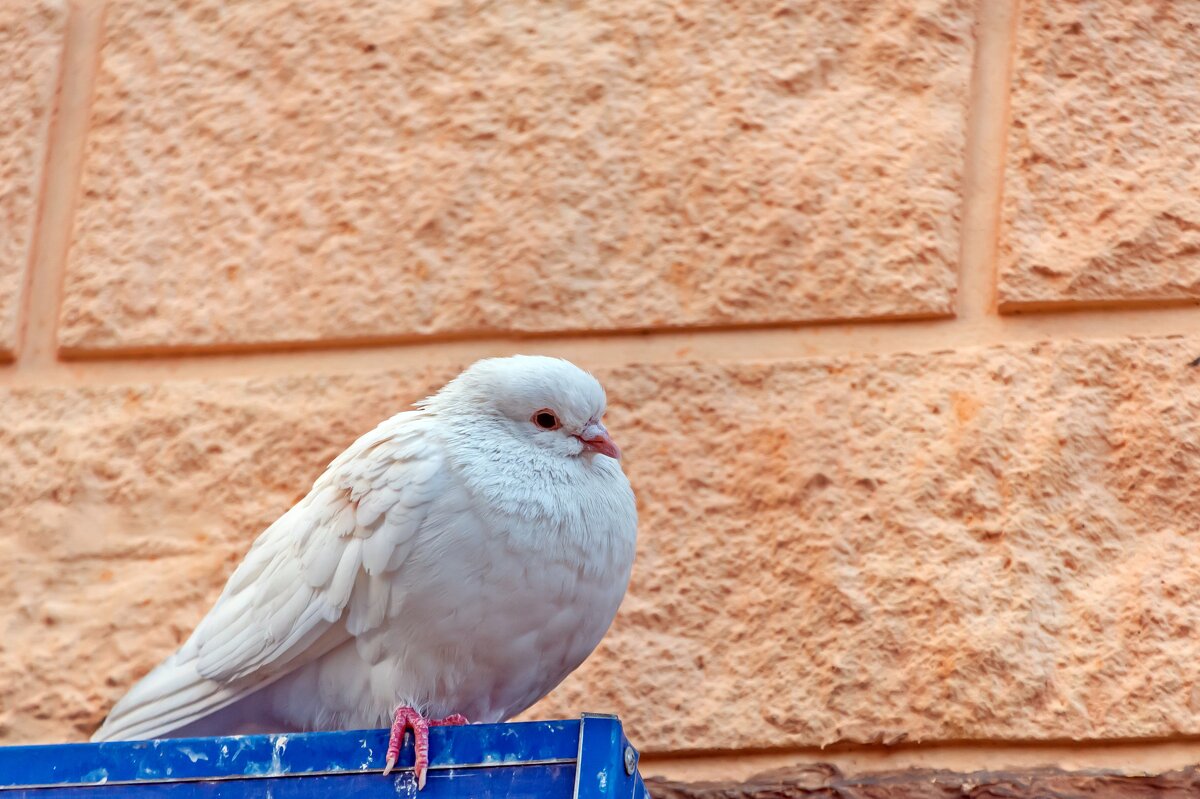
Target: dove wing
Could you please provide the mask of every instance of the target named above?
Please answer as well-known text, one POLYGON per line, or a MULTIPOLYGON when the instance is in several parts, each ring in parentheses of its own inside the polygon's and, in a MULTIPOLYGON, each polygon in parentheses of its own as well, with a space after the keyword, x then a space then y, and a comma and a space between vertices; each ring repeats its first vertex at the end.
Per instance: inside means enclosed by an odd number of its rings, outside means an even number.
POLYGON ((211 609, 181 649, 143 679, 115 707, 92 740, 147 738, 162 734, 207 716, 316 658, 351 637, 378 627, 385 622, 394 575, 409 555, 434 499, 447 479, 441 447, 428 432, 430 420, 419 411, 397 415, 363 437, 332 462, 307 495, 259 536, 211 609))

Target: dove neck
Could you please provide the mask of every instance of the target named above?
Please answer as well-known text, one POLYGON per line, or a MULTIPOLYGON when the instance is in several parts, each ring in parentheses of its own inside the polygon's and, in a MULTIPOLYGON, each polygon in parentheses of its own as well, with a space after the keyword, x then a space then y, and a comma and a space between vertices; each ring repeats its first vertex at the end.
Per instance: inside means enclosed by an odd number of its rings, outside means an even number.
POLYGON ((493 516, 507 517, 509 523, 503 525, 513 535, 529 538, 527 543, 545 554, 556 553, 564 560, 576 561, 580 548, 608 554, 599 561, 631 561, 637 522, 630 485, 616 460, 605 457, 566 457, 520 440, 520 434, 511 432, 503 418, 489 422, 476 418, 467 423, 439 425, 445 440, 449 468, 458 474, 468 492, 493 516))
POLYGON ((522 510, 552 510, 560 507, 570 493, 582 489, 595 471, 583 458, 564 457, 560 454, 531 444, 513 431, 511 422, 503 418, 490 419, 477 417, 466 424, 452 421, 442 426, 453 465, 457 467, 474 493, 482 495, 492 502, 507 504, 515 501, 522 510))

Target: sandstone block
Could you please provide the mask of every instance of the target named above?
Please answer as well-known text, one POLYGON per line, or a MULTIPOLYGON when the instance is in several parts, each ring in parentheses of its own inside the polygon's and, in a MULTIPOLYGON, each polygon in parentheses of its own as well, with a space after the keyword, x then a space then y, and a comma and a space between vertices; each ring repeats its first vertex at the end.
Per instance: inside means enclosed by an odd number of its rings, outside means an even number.
POLYGON ((30 2, 0 1, 0 120, 0 214, 0 361, 10 357, 15 346, 22 288, 29 259, 36 214, 38 189, 45 149, 45 137, 62 41, 65 9, 61 0, 37 0, 30 2))
POLYGON ((60 338, 68 350, 137 350, 505 331, 587 330, 951 314, 955 278, 965 93, 970 78, 972 1, 902 1, 869 8, 815 0, 708 2, 686 8, 638 2, 461 6, 441 0, 189 1, 114 4, 110 10, 60 338))
POLYGON ((1012 121, 1005 192, 1006 227, 998 293, 1003 308, 1065 303, 1109 303, 1183 300, 1200 297, 1200 112, 1195 76, 1200 69, 1200 52, 1195 45, 1200 6, 1159 0, 1126 3, 1112 0, 1067 3, 1022 2, 1012 99, 1012 121))
MULTIPOLYGON (((634 585, 608 638, 582 670, 532 712, 543 717, 605 709, 622 713, 636 741, 649 751, 806 745, 848 741, 1156 738, 1200 734, 1200 546, 1200 502, 1191 477, 1200 471, 1200 372, 1186 367, 1200 341, 1188 340, 1085 343, 751 365, 631 366, 599 372, 612 400, 610 420, 638 494, 642 525, 634 585)), ((122 691, 189 633, 255 535, 302 494, 326 462, 359 433, 434 387, 459 368, 456 363, 427 371, 15 391, 0 396, 0 454, 16 468, 0 471, 0 549, 10 567, 0 572, 0 603, 11 609, 0 645, 0 739, 11 742, 82 737, 122 691)))

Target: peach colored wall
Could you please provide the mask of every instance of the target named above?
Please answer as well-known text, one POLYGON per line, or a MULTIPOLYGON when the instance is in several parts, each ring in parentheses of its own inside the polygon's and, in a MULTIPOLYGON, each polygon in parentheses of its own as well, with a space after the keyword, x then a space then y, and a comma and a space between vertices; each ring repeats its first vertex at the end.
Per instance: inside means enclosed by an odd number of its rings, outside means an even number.
POLYGON ((633 588, 611 633, 594 658, 534 712, 541 715, 619 711, 656 772, 720 777, 815 756, 855 767, 914 764, 954 768, 1045 763, 1157 770, 1200 758, 1200 422, 1200 308, 1200 118, 1198 8, 1188 3, 1011 0, 484 2, 357 0, 0 0, 0 556, 0 743, 82 739, 121 691, 188 633, 254 535, 303 493, 324 464, 355 436, 481 356, 519 351, 566 355, 603 378, 644 520, 633 588))

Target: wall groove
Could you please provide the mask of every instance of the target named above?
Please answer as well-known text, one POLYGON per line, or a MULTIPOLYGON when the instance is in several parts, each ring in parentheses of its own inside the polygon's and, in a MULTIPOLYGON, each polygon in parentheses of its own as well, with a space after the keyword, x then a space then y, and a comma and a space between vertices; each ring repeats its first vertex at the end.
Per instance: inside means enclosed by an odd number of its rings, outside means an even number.
POLYGON ((640 333, 563 336, 496 336, 464 340, 439 340, 401 344, 351 345, 321 349, 226 353, 163 353, 156 357, 116 357, 69 361, 44 361, 31 368, 0 368, 0 387, 137 383, 295 374, 336 374, 442 363, 467 363, 479 358, 516 352, 541 353, 566 357, 593 368, 635 363, 782 361, 801 358, 889 356, 905 352, 936 352, 953 348, 1014 346, 1052 340, 1089 339, 1156 338, 1200 334, 1200 307, 1189 307, 1077 309, 1062 312, 915 321, 858 322, 783 328, 743 330, 671 330, 640 333))
POLYGON ((23 298, 22 329, 14 370, 19 373, 51 367, 55 364, 57 331, 63 284, 73 225, 74 208, 81 178, 93 90, 103 36, 104 3, 73 0, 69 5, 54 106, 49 122, 36 225, 23 298))
POLYGON ((999 244, 1012 69, 1015 52, 1018 0, 980 0, 978 8, 977 41, 970 96, 963 189, 963 212, 958 305, 958 316, 968 320, 996 314, 997 255, 999 244))

